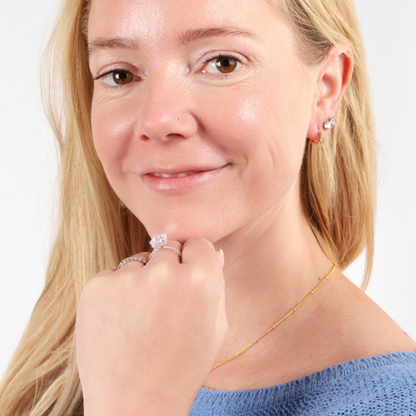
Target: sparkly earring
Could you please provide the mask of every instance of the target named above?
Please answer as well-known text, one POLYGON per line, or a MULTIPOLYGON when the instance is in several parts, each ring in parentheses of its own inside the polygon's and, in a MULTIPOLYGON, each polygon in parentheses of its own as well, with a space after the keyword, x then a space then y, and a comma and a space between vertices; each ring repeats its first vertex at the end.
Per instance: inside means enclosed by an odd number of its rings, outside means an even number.
MULTIPOLYGON (((324 129, 327 131, 331 130, 336 124, 336 117, 334 116, 329 120, 324 123, 324 129)), ((319 136, 317 140, 311 140, 310 138, 311 143, 315 145, 323 145, 324 143, 324 136, 323 132, 319 130, 318 132, 319 136)))
POLYGON ((319 132, 318 130, 319 136, 317 140, 313 140, 311 138, 310 141, 313 145, 323 145, 324 143, 324 137, 323 132, 319 130, 319 132))
POLYGON ((120 207, 123 209, 127 209, 127 207, 120 199, 120 207))
POLYGON ((329 120, 324 123, 324 127, 327 131, 332 129, 336 124, 336 118, 335 116, 333 117, 329 120))

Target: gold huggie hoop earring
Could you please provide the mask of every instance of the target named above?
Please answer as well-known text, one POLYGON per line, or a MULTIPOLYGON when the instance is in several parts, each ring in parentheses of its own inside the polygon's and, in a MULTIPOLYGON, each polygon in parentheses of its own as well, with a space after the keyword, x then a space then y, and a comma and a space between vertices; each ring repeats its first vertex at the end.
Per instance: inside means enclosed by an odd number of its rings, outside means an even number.
POLYGON ((324 143, 324 137, 323 132, 319 130, 318 132, 319 134, 319 138, 316 140, 315 141, 310 139, 310 142, 314 145, 323 145, 324 143))

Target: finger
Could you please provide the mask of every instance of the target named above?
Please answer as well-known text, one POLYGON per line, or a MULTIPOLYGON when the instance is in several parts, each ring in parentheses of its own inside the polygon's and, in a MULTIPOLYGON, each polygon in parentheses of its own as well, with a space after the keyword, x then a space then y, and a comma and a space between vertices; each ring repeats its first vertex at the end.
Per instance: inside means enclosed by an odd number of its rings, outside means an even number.
POLYGON ((218 253, 212 243, 206 239, 202 238, 194 238, 186 241, 182 249, 182 264, 197 264, 203 267, 211 267, 214 265, 219 265, 222 270, 222 256, 218 254, 218 253))
POLYGON ((177 254, 182 252, 182 244, 173 240, 171 240, 166 243, 166 245, 161 248, 153 251, 149 257, 149 264, 154 264, 156 263, 169 261, 170 262, 181 263, 181 255, 177 254))

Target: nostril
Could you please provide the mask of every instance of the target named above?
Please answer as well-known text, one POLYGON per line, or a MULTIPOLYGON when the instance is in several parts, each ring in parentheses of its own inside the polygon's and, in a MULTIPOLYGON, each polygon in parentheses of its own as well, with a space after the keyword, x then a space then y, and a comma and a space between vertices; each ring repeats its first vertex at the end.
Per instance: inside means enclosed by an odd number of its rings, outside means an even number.
POLYGON ((194 136, 197 132, 198 126, 196 120, 191 113, 182 114, 170 109, 158 109, 153 107, 150 112, 149 108, 144 110, 138 120, 137 127, 137 136, 141 138, 141 140, 146 141, 150 139, 163 142, 175 139, 186 139, 194 136))

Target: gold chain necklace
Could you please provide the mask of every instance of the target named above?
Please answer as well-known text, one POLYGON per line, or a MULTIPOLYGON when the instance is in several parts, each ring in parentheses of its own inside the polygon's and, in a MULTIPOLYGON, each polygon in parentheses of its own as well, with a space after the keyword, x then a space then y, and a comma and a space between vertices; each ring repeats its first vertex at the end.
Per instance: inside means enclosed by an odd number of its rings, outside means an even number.
POLYGON ((248 345, 244 348, 226 360, 219 364, 213 367, 211 370, 212 371, 235 358, 241 354, 252 346, 274 329, 286 319, 302 305, 308 298, 314 294, 327 279, 331 276, 337 266, 333 262, 333 266, 331 270, 313 290, 299 303, 289 312, 262 335, 248 345))

